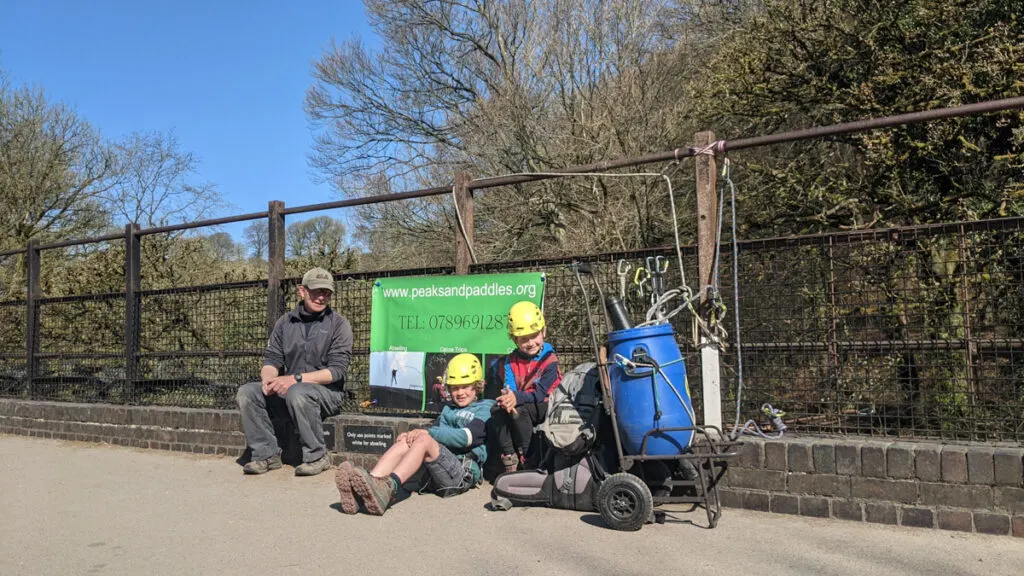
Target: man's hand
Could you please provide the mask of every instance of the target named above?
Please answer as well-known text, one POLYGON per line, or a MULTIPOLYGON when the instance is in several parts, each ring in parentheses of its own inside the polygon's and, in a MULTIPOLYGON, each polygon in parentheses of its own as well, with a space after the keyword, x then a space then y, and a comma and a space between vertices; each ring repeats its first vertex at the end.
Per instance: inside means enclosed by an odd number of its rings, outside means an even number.
POLYGON ((502 394, 496 399, 496 403, 499 405, 509 413, 517 413, 516 406, 516 399, 514 394, 510 388, 506 386, 502 394))
POLYGON ((281 396, 285 395, 289 388, 296 383, 294 375, 282 375, 271 379, 269 382, 264 383, 263 388, 265 395, 271 395, 275 394, 281 396))

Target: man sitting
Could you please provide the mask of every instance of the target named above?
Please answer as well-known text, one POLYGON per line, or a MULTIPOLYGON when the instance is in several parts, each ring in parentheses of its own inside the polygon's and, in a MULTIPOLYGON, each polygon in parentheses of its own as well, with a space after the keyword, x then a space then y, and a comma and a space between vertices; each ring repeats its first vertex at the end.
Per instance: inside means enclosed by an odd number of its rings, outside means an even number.
POLYGON ((276 322, 265 351, 260 382, 251 382, 240 387, 237 398, 247 444, 251 451, 251 460, 242 469, 247 474, 262 474, 281 467, 281 450, 274 432, 271 415, 287 415, 297 428, 301 442, 303 463, 295 468, 296 476, 313 476, 331 468, 322 429, 322 418, 338 414, 344 395, 344 384, 353 346, 353 332, 348 320, 331 309, 329 305, 334 289, 333 275, 323 268, 313 268, 304 275, 298 290, 301 302, 276 322))

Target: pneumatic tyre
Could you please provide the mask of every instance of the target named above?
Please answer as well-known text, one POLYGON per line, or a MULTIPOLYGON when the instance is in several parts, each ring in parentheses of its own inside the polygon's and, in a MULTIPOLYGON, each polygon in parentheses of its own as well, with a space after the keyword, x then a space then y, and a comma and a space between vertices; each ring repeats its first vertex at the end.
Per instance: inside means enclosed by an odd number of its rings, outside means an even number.
POLYGON ((612 529, 624 531, 635 531, 640 529, 653 514, 653 498, 648 486, 638 477, 629 473, 618 473, 608 477, 600 486, 597 496, 597 506, 603 520, 612 529))

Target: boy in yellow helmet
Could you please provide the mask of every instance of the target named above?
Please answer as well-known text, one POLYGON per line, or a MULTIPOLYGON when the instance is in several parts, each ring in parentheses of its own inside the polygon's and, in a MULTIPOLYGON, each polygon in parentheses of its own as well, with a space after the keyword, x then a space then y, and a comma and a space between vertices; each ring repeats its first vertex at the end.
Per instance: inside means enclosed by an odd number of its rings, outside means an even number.
POLYGON ((360 500, 367 513, 382 516, 392 502, 399 487, 413 476, 421 467, 425 465, 433 490, 442 495, 451 495, 460 493, 479 484, 482 478, 481 465, 487 459, 486 436, 486 423, 490 417, 495 401, 481 399, 484 387, 483 370, 480 361, 474 354, 458 354, 448 363, 445 380, 452 402, 444 407, 434 426, 427 429, 417 429, 401 434, 370 471, 344 462, 336 474, 336 483, 339 490, 342 510, 349 514, 358 513, 360 500))
POLYGON ((547 412, 547 396, 562 380, 557 358, 551 345, 545 342, 546 334, 546 323, 541 309, 533 302, 523 301, 511 306, 508 317, 508 332, 516 347, 511 353, 496 364, 494 378, 501 383, 504 392, 498 397, 492 423, 502 454, 502 462, 507 473, 513 471, 526 464, 534 427, 545 420, 547 412))

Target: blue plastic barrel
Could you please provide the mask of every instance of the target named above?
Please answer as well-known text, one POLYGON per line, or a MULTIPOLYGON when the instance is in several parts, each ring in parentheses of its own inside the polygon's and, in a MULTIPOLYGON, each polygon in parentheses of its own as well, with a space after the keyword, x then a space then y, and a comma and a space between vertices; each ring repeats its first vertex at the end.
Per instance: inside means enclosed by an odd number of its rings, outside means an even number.
POLYGON ((647 441, 645 455, 676 455, 689 449, 693 431, 657 432, 661 429, 693 426, 691 401, 686 380, 686 370, 670 323, 609 332, 609 372, 613 398, 624 452, 639 456, 644 435, 653 430, 647 441), (643 367, 633 369, 615 364, 616 355, 641 363, 653 359, 661 368, 664 375, 651 368, 643 367), (671 383, 666 382, 665 375, 671 383))

